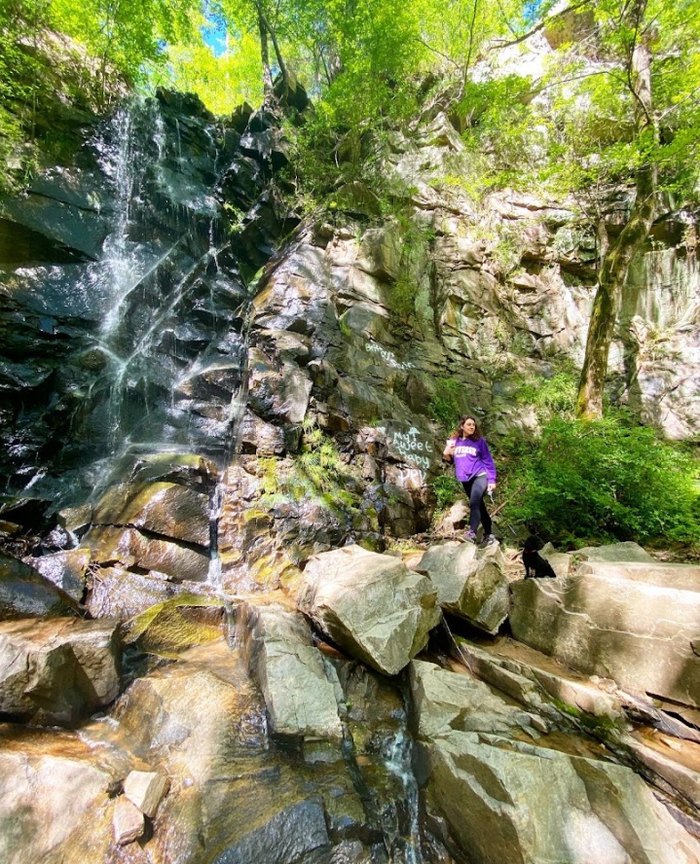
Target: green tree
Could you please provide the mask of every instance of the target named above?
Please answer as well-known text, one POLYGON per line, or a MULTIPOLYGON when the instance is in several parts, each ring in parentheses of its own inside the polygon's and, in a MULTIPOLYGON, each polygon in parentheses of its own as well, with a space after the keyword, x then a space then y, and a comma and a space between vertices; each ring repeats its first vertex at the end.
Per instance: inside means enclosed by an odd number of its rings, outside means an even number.
POLYGON ((700 64, 697 47, 700 42, 700 4, 692 0, 599 0, 577 4, 576 11, 579 21, 579 45, 565 44, 560 48, 558 62, 546 86, 555 92, 550 116, 553 136, 549 153, 550 178, 555 177, 566 191, 578 192, 596 226, 599 254, 598 278, 577 399, 577 416, 590 419, 601 417, 608 358, 622 293, 632 261, 643 249, 664 201, 691 199, 697 180, 698 142, 700 138, 700 64), (605 223, 605 198, 612 188, 628 188, 631 201, 624 223, 611 232, 605 223))
POLYGON ((79 5, 71 0, 52 0, 48 22, 53 27, 80 42, 97 60, 96 75, 102 84, 105 100, 109 95, 108 81, 111 75, 119 75, 132 85, 146 76, 151 65, 165 62, 164 44, 193 39, 191 10, 194 4, 191 0, 84 0, 79 5))

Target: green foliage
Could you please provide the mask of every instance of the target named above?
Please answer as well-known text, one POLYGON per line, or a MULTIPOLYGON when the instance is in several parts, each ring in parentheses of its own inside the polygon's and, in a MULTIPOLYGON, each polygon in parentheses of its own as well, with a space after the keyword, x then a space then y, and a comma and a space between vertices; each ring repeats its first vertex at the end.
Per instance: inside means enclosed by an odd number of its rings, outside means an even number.
POLYGON ((240 38, 229 42, 228 50, 219 56, 215 55, 209 46, 193 42, 172 44, 167 48, 168 62, 167 67, 154 73, 153 81, 183 92, 194 92, 200 97, 208 109, 218 115, 225 115, 232 112, 243 101, 255 107, 262 103, 263 93, 258 43, 251 33, 243 33, 240 38))
POLYGON ((444 431, 452 433, 460 416, 468 411, 467 396, 464 384, 457 377, 447 377, 435 380, 435 387, 434 394, 428 406, 428 413, 434 420, 438 422, 444 431))
POLYGON ((150 66, 164 63, 166 56, 163 48, 165 44, 193 38, 192 8, 197 6, 189 0, 120 0, 116 3, 111 0, 83 0, 79 5, 70 0, 51 0, 49 24, 81 43, 99 62, 97 73, 105 84, 109 72, 116 72, 132 83, 143 80, 150 66))
POLYGON ((501 493, 508 502, 504 514, 510 521, 522 523, 556 542, 573 543, 584 540, 629 539, 648 540, 658 538, 686 543, 700 543, 700 510, 697 485, 698 462, 683 446, 662 440, 653 429, 636 425, 623 415, 613 415, 602 420, 589 422, 553 416, 543 427, 539 439, 510 438, 500 445, 501 493))
POLYGON ((521 404, 529 404, 534 407, 538 417, 542 421, 547 421, 555 417, 573 418, 574 414, 578 384, 578 372, 572 365, 555 373, 552 377, 544 379, 540 377, 526 380, 517 392, 516 401, 521 404))
POLYGON ((284 500, 298 500, 302 498, 312 498, 336 513, 360 513, 360 497, 356 494, 357 482, 352 471, 342 460, 336 444, 333 439, 325 435, 321 429, 308 422, 305 425, 300 453, 296 455, 290 465, 282 462, 274 457, 258 457, 258 466, 261 480, 262 502, 267 507, 284 500))
POLYGON ((42 72, 41 64, 33 50, 38 30, 45 21, 46 3, 31 4, 22 0, 8 0, 0 5, 0 191, 12 191, 17 173, 30 168, 35 155, 27 141, 33 134, 33 107, 42 72))
POLYGON ((533 110, 530 103, 532 95, 532 80, 511 74, 500 78, 471 81, 466 84, 463 96, 454 110, 466 128, 463 137, 472 157, 481 162, 480 179, 481 191, 508 186, 521 187, 532 180, 536 169, 542 160, 545 142, 543 138, 544 130, 534 122, 533 110))
POLYGON ((451 505, 464 493, 461 485, 456 479, 452 470, 450 468, 450 473, 446 473, 438 475, 431 481, 430 485, 436 499, 436 507, 438 511, 443 510, 451 505))

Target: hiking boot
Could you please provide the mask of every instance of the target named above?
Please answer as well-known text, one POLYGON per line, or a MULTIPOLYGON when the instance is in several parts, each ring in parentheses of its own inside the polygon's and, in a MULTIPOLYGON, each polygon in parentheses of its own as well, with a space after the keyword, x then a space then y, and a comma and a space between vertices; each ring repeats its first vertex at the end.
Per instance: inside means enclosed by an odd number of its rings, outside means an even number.
POLYGON ((476 541, 476 534, 473 530, 469 529, 470 530, 467 530, 464 537, 465 541, 473 543, 477 542, 476 541))
POLYGON ((484 547, 499 543, 497 538, 494 534, 490 534, 485 537, 480 546, 484 547))

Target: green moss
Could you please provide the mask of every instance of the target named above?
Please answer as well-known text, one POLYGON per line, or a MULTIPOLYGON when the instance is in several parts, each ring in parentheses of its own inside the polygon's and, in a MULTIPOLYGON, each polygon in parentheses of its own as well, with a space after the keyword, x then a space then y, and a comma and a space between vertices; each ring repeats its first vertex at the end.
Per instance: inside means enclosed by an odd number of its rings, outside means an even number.
POLYGON ((136 642, 143 651, 165 657, 174 657, 187 648, 219 638, 223 634, 220 625, 209 620, 197 620, 196 615, 188 615, 188 610, 210 607, 221 607, 221 601, 205 596, 187 593, 155 605, 151 607, 128 623, 124 639, 127 644, 136 642))
POLYGON ((361 510, 361 497, 353 490, 358 487, 358 480, 353 469, 344 462, 334 440, 328 436, 309 419, 303 423, 303 431, 299 454, 285 462, 274 457, 261 457, 257 460, 262 494, 260 505, 267 507, 272 507, 285 501, 298 501, 307 497, 338 514, 354 516, 364 515, 361 510))
POLYGON ((607 740, 615 736, 620 730, 618 723, 615 719, 608 715, 594 715, 584 711, 575 706, 553 697, 552 703, 559 712, 576 721, 576 723, 593 737, 600 739, 607 740))

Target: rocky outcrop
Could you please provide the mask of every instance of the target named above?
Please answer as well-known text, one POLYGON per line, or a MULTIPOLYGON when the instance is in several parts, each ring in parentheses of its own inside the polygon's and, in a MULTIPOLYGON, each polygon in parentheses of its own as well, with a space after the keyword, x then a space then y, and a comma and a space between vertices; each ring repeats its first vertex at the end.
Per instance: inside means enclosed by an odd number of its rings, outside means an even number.
POLYGON ((617 861, 694 862, 700 851, 700 844, 677 823, 633 770, 603 760, 593 747, 581 747, 573 737, 554 730, 549 724, 511 704, 470 675, 451 673, 432 664, 413 662, 411 666, 411 691, 428 765, 427 796, 435 815, 443 817, 469 859, 486 864, 495 861, 564 861, 585 864, 595 860, 617 861), (530 742, 522 735, 529 732, 530 742))
POLYGON ((315 556, 307 565, 297 601, 299 607, 326 636, 351 654, 383 674, 396 675, 427 643, 429 631, 439 623, 440 611, 436 601, 436 591, 427 578, 410 572, 401 561, 391 556, 381 555, 353 546, 315 556))
MULTIPOLYGON (((333 658, 347 703, 347 739, 343 758, 338 760, 337 743, 307 738, 301 751, 279 746, 267 733, 264 704, 247 671, 248 663, 243 654, 221 640, 188 652, 135 681, 121 697, 108 720, 82 725, 80 733, 20 731, 19 727, 1 727, 0 782, 3 800, 0 848, 9 864, 25 861, 91 861, 110 864, 116 859, 196 862, 302 862, 340 860, 355 864, 418 853, 412 825, 418 811, 407 812, 409 752, 405 739, 406 717, 400 692, 392 683, 355 663, 333 658)), ((437 838, 430 839, 437 860, 449 860, 437 838)))
POLYGON ((509 609, 509 584, 504 572, 504 557, 499 545, 494 544, 481 550, 472 543, 450 542, 428 548, 415 569, 419 572, 426 574, 437 587, 439 604, 445 610, 465 619, 478 628, 493 635, 507 618, 509 609))
POLYGON ((41 621, 29 619, 0 623, 0 713, 10 718, 36 724, 71 726, 113 701, 119 693, 121 664, 119 640, 114 622, 95 622, 64 618, 41 621))
POLYGON ((583 672, 611 678, 631 692, 651 694, 696 707, 700 704, 700 660, 693 649, 700 636, 700 615, 699 568, 691 565, 667 565, 645 562, 612 562, 588 561, 563 583, 558 580, 529 580, 512 586, 513 596, 510 621, 514 637, 583 672))
POLYGON ((432 806, 439 810, 472 860, 481 864, 497 861, 564 861, 579 864, 601 861, 625 863, 635 861, 663 864, 692 864, 700 853, 699 842, 685 831, 638 777, 628 768, 546 747, 546 740, 536 745, 511 741, 507 746, 500 736, 453 731, 428 746, 430 766, 429 796, 432 806))

